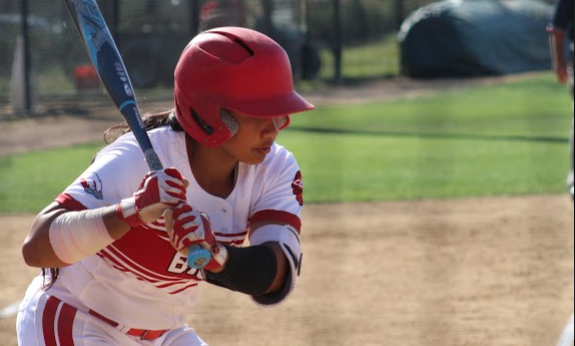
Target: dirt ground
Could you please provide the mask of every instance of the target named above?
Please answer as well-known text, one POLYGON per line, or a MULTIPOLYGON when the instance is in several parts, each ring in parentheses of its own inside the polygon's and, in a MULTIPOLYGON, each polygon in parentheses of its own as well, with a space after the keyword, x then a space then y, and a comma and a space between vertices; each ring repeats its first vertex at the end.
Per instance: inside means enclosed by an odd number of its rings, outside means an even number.
MULTIPOLYGON (((288 302, 275 309, 261 309, 244 296, 206 285, 199 306, 189 314, 189 322, 211 346, 337 346, 341 345, 390 346, 555 346, 563 327, 573 312, 574 292, 573 260, 574 252, 573 205, 566 196, 525 197, 337 205, 311 205, 305 210, 303 237, 305 259, 303 272, 296 291, 288 302)), ((18 250, 32 219, 32 215, 8 215, 1 218, 0 242, 5 246, 0 255, 1 287, 0 306, 4 307, 21 298, 29 282, 37 271, 24 266, 18 250)), ((0 319, 0 338, 2 346, 16 346, 14 317, 0 319)))
MULTIPOLYGON (((189 322, 211 346, 343 346, 351 345, 374 346, 555 346, 562 330, 574 310, 574 221, 573 204, 566 195, 495 198, 307 206, 303 216, 304 267, 297 289, 289 301, 274 309, 260 309, 244 296, 206 285, 199 306, 189 313, 189 322)), ((116 116, 112 108, 103 107, 97 114, 88 114, 83 118, 65 115, 1 122, 0 155, 96 140, 116 116)), ((20 254, 20 246, 32 221, 33 215, 1 215, 0 220, 0 240, 3 250, 0 254, 0 309, 22 298, 27 285, 38 270, 25 267, 20 254)), ((382 83, 361 88, 344 88, 306 96, 317 104, 334 104, 344 99, 348 103, 433 92, 424 82, 399 81, 392 86, 382 83)), ((0 319, 0 346, 16 346, 14 315, 0 319)), ((168 102, 145 102, 142 110, 170 106, 168 102)), ((459 87, 459 81, 447 81, 443 87, 459 87)), ((474 83, 493 83, 485 78, 474 83)))

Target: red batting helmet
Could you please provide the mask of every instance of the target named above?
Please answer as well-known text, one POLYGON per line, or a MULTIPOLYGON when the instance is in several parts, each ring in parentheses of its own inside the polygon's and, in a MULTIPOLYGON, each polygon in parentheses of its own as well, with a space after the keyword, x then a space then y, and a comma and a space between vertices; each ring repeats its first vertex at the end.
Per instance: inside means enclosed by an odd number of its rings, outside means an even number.
MULTIPOLYGON (((226 115, 226 109, 261 118, 275 118, 313 109, 313 106, 294 91, 291 67, 287 54, 280 45, 265 35, 249 29, 236 27, 223 27, 204 32, 195 37, 183 51, 175 71, 175 102, 177 119, 185 131, 200 143, 212 147, 218 147, 233 136, 233 119, 226 115)), ((289 119, 284 126, 289 124, 289 119)))

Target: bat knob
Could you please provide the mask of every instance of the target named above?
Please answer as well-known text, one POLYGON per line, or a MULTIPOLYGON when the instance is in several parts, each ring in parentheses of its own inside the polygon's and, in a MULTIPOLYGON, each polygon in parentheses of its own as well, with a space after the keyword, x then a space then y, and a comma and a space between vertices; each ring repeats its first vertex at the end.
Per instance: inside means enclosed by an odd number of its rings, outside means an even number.
POLYGON ((190 267, 196 269, 201 269, 210 262, 212 257, 210 251, 201 247, 201 246, 196 244, 189 247, 189 255, 187 259, 187 262, 190 267))

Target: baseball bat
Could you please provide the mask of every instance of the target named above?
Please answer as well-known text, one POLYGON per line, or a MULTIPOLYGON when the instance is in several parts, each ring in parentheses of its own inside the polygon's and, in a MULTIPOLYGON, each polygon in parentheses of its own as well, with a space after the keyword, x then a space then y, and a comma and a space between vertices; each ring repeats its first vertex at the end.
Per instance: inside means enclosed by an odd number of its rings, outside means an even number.
MULTIPOLYGON (((63 0, 101 81, 120 112, 127 122, 142 150, 146 161, 150 169, 154 171, 164 169, 152 145, 142 122, 141 115, 132 84, 122 58, 99 8, 95 0, 63 0)), ((188 264, 195 269, 201 268, 211 260, 211 253, 198 245, 192 245, 189 250, 188 264)))

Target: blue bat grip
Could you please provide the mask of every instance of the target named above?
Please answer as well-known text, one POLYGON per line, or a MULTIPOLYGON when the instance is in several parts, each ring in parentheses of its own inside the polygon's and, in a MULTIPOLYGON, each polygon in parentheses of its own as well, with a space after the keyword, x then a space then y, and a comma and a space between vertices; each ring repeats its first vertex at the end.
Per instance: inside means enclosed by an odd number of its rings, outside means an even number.
POLYGON ((188 248, 189 254, 187 261, 188 265, 192 268, 196 269, 200 269, 209 263, 212 257, 210 251, 201 247, 200 245, 196 244, 192 245, 188 248))

